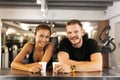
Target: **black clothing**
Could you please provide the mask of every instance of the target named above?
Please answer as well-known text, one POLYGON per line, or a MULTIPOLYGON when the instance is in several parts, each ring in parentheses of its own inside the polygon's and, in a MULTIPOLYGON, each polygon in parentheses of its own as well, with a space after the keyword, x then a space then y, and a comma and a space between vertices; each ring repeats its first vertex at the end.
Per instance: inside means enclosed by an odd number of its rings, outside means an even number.
POLYGON ((59 51, 63 51, 68 53, 70 58, 70 59, 78 61, 90 61, 90 55, 94 53, 98 52, 98 48, 97 43, 94 39, 83 39, 83 43, 81 47, 79 48, 74 48, 71 43, 68 39, 69 38, 66 38, 64 39, 60 42, 59 51))
MULTIPOLYGON (((35 62, 33 58, 34 57, 33 52, 34 54, 35 45, 34 43, 33 48, 27 59, 27 63, 34 63, 35 62)), ((52 64, 52 57, 51 59, 47 64, 47 66, 51 66, 52 64)), ((44 51, 45 53, 45 49, 44 47, 44 51)))
POLYGON ((34 63, 33 56, 34 51, 35 47, 35 43, 33 46, 33 48, 27 59, 27 62, 30 63, 34 63))

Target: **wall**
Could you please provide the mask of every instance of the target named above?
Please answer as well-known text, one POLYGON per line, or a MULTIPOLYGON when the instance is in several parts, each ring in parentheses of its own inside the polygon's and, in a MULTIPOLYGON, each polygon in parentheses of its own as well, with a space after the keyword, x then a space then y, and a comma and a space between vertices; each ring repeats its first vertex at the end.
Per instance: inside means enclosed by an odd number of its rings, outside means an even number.
POLYGON ((2 27, 1 18, 0 20, 0 69, 1 67, 1 35, 2 27))
POLYGON ((118 64, 118 67, 120 67, 120 36, 117 35, 120 35, 120 23, 116 23, 115 28, 115 38, 116 50, 114 52, 117 64, 118 64))
MULTIPOLYGON (((119 39, 118 35, 119 37, 120 35, 116 33, 118 32, 114 30, 118 30, 117 27, 118 29, 118 24, 120 21, 120 1, 115 1, 117 2, 114 2, 113 6, 108 8, 106 11, 106 15, 105 18, 108 19, 109 19, 111 28, 110 33, 109 35, 114 38, 116 39, 114 40, 119 39)), ((120 51, 118 54, 117 51, 116 50, 118 50, 117 48, 119 47, 117 46, 117 47, 115 51, 114 51, 114 55, 117 63, 118 68, 120 65, 119 59, 120 55, 120 53, 119 55, 120 51)), ((113 41, 117 44, 116 45, 118 45, 118 43, 115 42, 117 41, 113 41)), ((109 61, 110 67, 112 65, 109 61)), ((110 56, 109 59, 111 60, 110 56)), ((119 24, 119 26, 120 26, 120 25, 119 24)), ((120 29, 120 28, 119 27, 119 29, 120 29)))
MULTIPOLYGON (((99 38, 100 35, 102 31, 105 27, 109 25, 109 21, 107 20, 99 22, 98 23, 98 27, 97 31, 98 29, 97 34, 97 41, 99 44, 103 44, 102 43, 99 38)), ((108 53, 103 52, 102 54, 103 56, 103 66, 104 68, 108 68, 109 66, 109 59, 108 61, 109 56, 108 53)), ((104 38, 110 34, 106 34, 106 31, 104 31, 101 36, 102 41, 104 39, 106 39, 104 38)), ((104 46, 99 46, 102 48, 104 46)))
POLYGON ((110 36, 114 37, 115 35, 114 36, 115 31, 114 27, 115 29, 115 24, 118 22, 120 22, 120 1, 115 1, 117 2, 114 2, 113 6, 108 8, 106 11, 106 14, 105 19, 109 19, 111 28, 110 35, 110 36))

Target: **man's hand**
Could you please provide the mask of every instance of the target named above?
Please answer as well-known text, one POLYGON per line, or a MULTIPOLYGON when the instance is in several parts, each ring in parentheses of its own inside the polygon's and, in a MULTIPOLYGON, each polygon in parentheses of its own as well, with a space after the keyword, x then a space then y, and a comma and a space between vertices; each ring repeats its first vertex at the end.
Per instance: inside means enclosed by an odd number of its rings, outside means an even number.
POLYGON ((71 68, 70 65, 62 64, 55 66, 54 71, 56 74, 61 73, 70 73, 71 72, 71 68))

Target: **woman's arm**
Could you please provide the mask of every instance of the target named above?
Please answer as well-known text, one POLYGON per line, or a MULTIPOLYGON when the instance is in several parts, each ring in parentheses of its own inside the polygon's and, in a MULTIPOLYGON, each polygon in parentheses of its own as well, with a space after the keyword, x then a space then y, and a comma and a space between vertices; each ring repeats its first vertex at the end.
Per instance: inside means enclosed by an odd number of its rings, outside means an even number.
POLYGON ((45 53, 41 61, 42 62, 49 62, 49 61, 51 58, 53 54, 54 47, 54 43, 49 43, 49 44, 46 48, 45 53))
POLYGON ((26 55, 30 53, 32 49, 32 45, 31 47, 32 44, 28 42, 28 43, 25 44, 25 45, 15 58, 12 62, 11 64, 11 68, 12 68, 25 71, 34 72, 36 67, 37 71, 38 70, 38 66, 39 66, 38 62, 29 64, 23 64, 22 62, 26 56, 26 55))

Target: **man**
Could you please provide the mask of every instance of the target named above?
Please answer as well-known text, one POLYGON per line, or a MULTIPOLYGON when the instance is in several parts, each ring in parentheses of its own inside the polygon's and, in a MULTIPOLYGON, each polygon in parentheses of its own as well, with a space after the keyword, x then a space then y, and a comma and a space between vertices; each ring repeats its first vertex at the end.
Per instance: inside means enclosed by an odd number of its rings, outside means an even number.
POLYGON ((103 62, 102 60, 102 56, 100 52, 98 50, 97 42, 95 40, 91 39, 85 39, 83 38, 84 34, 84 33, 81 22, 77 20, 72 20, 70 21, 66 24, 66 28, 67 36, 68 38, 63 39, 60 43, 58 55, 58 61, 59 61, 61 65, 56 67, 54 71, 54 72, 58 73, 56 72, 63 72, 68 73, 72 71, 74 65, 75 71, 102 71, 102 66, 103 62))

